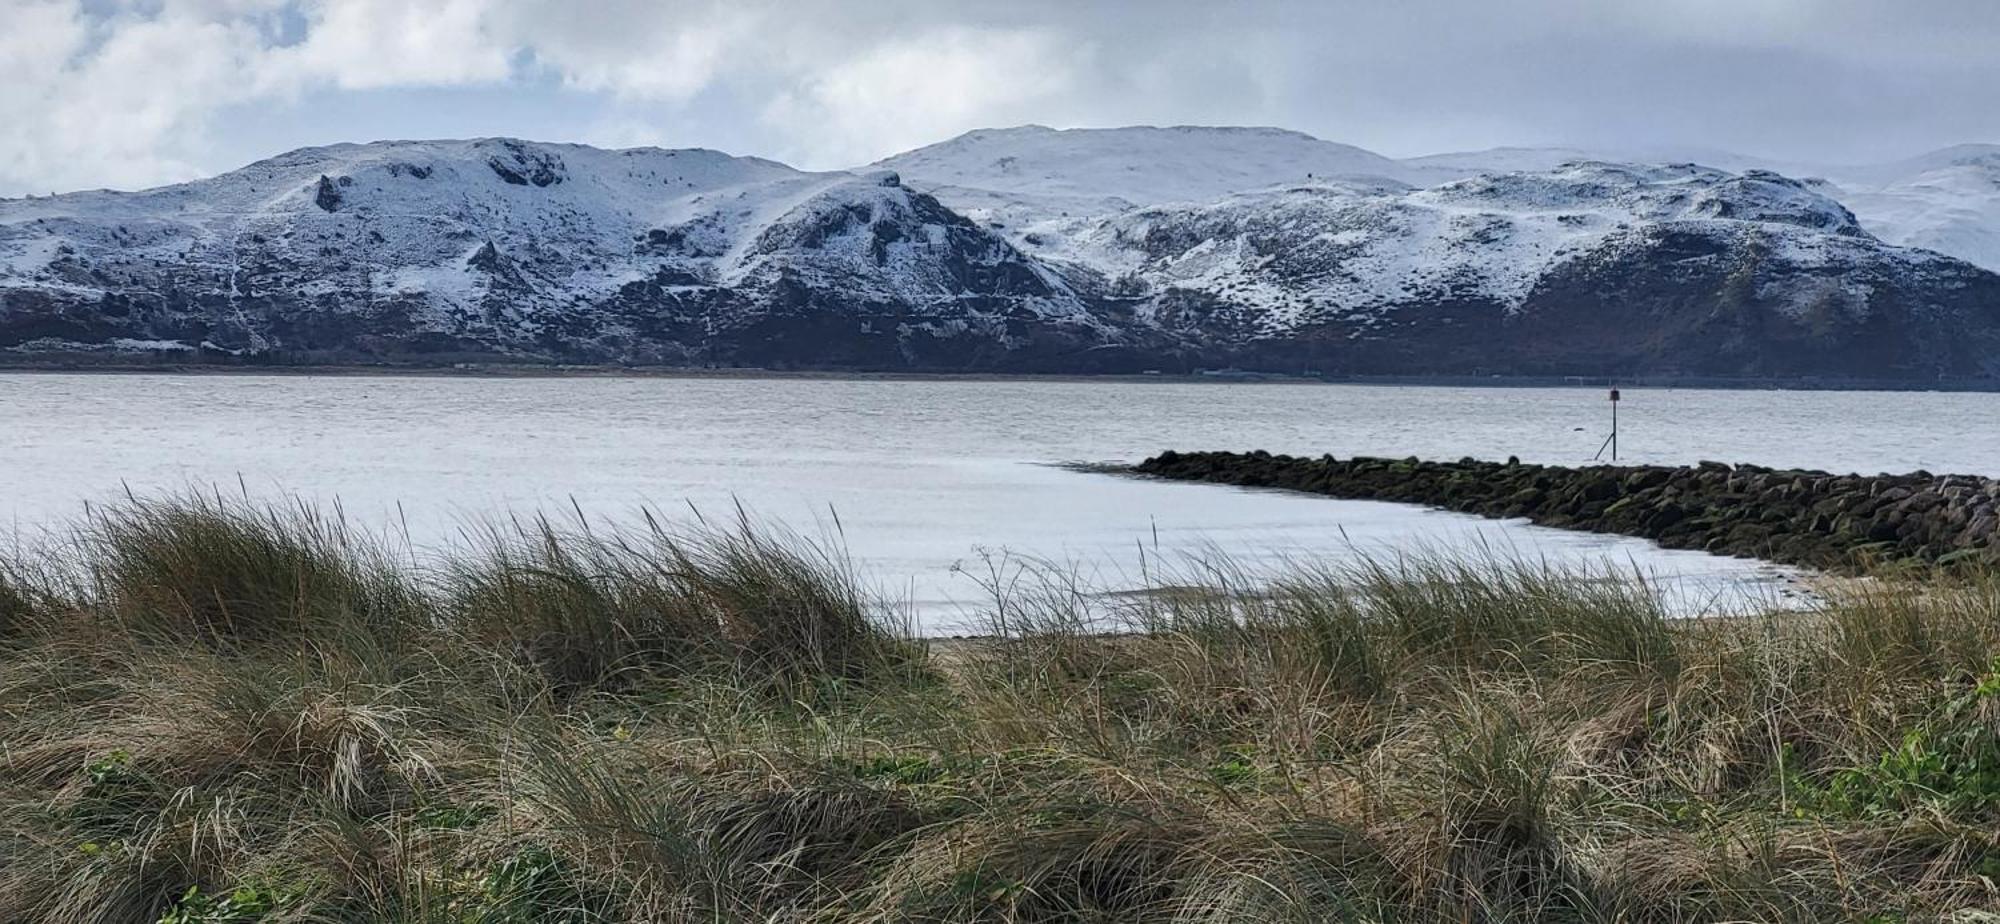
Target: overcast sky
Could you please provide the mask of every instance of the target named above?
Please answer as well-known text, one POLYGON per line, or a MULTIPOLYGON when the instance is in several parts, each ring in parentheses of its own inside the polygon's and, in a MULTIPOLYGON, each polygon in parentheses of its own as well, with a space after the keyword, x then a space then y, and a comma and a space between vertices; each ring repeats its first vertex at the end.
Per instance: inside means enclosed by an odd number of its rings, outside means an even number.
POLYGON ((1995 0, 1412 0, 1223 2, 1044 0, 790 2, 679 0, 0 0, 0 196, 95 187, 133 188, 207 175, 294 147, 340 141, 497 135, 609 145, 707 146, 817 168, 850 166, 976 128, 1035 122, 1063 127, 1185 123, 1278 125, 1400 156, 1507 145, 1709 149, 1816 162, 1887 160, 1961 142, 2000 142, 2000 3, 1995 0))

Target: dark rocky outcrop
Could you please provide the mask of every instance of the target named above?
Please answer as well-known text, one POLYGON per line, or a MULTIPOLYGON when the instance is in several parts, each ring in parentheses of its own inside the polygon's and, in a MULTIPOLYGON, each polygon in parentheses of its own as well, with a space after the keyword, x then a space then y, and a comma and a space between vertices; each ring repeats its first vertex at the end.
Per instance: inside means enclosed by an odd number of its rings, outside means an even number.
POLYGON ((342 197, 339 187, 331 178, 323 174, 317 180, 314 203, 323 210, 330 213, 338 210, 342 201, 342 197))
POLYGON ((1540 525, 1643 537, 1669 548, 1692 549, 1832 570, 1855 570, 1873 563, 1981 561, 2000 564, 2000 479, 1924 473, 1864 476, 1705 462, 1693 467, 1632 466, 1563 467, 1467 459, 1451 462, 1365 458, 1306 458, 1264 453, 1168 452, 1128 469, 1133 473, 1169 479, 1295 490, 1338 497, 1417 503, 1490 517, 1526 518, 1540 525))
POLYGON ((488 157, 487 164, 505 183, 516 185, 546 187, 563 182, 566 177, 566 167, 560 157, 550 152, 532 149, 520 142, 502 141, 500 145, 504 153, 488 157))

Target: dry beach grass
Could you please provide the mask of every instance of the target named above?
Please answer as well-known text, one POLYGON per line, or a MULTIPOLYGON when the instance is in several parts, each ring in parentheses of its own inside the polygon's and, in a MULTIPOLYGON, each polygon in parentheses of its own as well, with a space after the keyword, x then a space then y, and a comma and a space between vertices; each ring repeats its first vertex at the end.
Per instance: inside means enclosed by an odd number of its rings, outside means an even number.
POLYGON ((417 570, 328 514, 184 496, 98 512, 69 542, 0 565, 0 920, 25 922, 1042 921, 2000 921, 2000 582, 1978 573, 1840 583, 1814 612, 1725 620, 1670 620, 1643 585, 1517 566, 1427 560, 1295 574, 1252 593, 1224 566, 1178 577, 1174 593, 1110 598, 1085 594, 1058 572, 996 582, 991 638, 937 652, 887 619, 834 549, 746 525, 593 530, 536 522, 492 530, 452 562, 417 570))

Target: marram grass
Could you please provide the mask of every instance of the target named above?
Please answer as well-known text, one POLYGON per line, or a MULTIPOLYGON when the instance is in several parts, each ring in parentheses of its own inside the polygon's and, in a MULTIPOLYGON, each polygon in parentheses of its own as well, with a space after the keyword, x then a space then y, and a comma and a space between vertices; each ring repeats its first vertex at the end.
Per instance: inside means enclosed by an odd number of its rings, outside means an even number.
POLYGON ((1027 569, 995 583, 989 639, 927 643, 908 637, 833 548, 748 524, 608 530, 538 521, 482 531, 454 558, 419 570, 323 511, 173 497, 97 512, 64 544, 0 566, 0 921, 17 922, 772 922, 1886 921, 2000 921, 2000 582, 1977 577, 1833 584, 1810 613, 1673 621, 1638 582, 1523 565, 1419 559, 1250 582, 1220 563, 1172 576, 1170 592, 1092 596, 1059 570, 1027 569))

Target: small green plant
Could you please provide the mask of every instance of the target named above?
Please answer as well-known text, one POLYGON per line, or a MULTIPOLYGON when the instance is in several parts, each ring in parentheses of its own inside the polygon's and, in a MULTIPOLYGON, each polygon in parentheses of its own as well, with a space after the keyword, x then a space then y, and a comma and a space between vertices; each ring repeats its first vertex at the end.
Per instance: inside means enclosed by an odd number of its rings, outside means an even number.
POLYGON ((103 756, 92 760, 85 767, 86 778, 92 787, 109 787, 131 782, 134 778, 131 767, 132 758, 129 752, 123 749, 116 749, 103 756))
POLYGON ((2000 695, 2000 659, 1996 659, 1976 683, 1971 694, 1972 698, 1976 701, 1988 700, 2000 695))
POLYGON ((475 828, 496 816, 499 810, 493 805, 478 802, 458 804, 445 802, 426 805, 412 815, 412 822, 417 828, 445 830, 467 830, 475 828))
POLYGON ((124 749, 116 749, 89 761, 83 770, 84 782, 80 797, 70 809, 70 816, 94 832, 128 831, 137 823, 154 795, 152 781, 134 765, 132 755, 124 749))
POLYGON ((930 758, 917 755, 881 755, 859 763, 854 768, 855 775, 862 779, 880 779, 894 784, 910 786, 941 783, 947 779, 950 771, 943 764, 930 758))
POLYGON ((1715 829, 1723 823, 1724 817, 1719 808, 1712 803, 1691 799, 1662 802, 1658 806, 1664 818, 1677 827, 1692 829, 1715 829))
POLYGON ((94 840, 87 840, 77 844, 77 851, 80 855, 94 859, 101 857, 122 855, 131 848, 124 840, 113 840, 107 843, 94 840))
POLYGON ((1226 787, 1236 787, 1248 785, 1259 777, 1260 772, 1253 760, 1254 748, 1248 745, 1231 745, 1222 749, 1221 759, 1209 768, 1209 775, 1217 784, 1226 787))
POLYGON ((962 871, 952 878, 950 889, 954 896, 975 903, 993 905, 1003 905, 1018 901, 1028 890, 1027 884, 1017 878, 997 874, 988 870, 976 868, 962 871))
POLYGON ((1820 788, 1794 774, 1787 783, 1800 789, 1825 812, 1847 816, 1906 812, 1913 804, 1924 803, 1954 814, 1978 814, 2000 809, 2000 737, 1978 713, 1982 703, 2000 695, 2000 662, 1996 662, 1966 693, 1949 701, 1936 719, 1906 731, 1897 747, 1881 755, 1873 765, 1835 771, 1820 788))
POLYGON ((545 845, 533 844, 519 850, 464 884, 464 892, 451 906, 459 920, 491 924, 591 924, 604 919, 578 887, 564 861, 545 845))
POLYGON ((261 920, 269 914, 297 900, 297 895, 290 891, 262 886, 240 886, 224 894, 211 894, 191 885, 158 920, 157 924, 245 924, 261 920))

